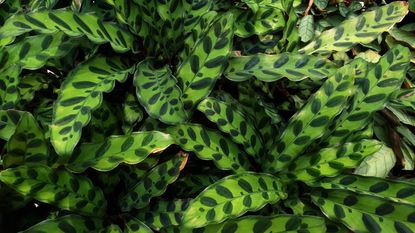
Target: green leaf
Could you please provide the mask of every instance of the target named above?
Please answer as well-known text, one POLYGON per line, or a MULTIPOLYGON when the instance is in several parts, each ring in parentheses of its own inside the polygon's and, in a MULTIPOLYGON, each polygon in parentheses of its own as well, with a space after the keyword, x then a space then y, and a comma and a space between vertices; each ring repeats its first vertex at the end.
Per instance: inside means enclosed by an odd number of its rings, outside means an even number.
POLYGON ((189 204, 189 199, 184 199, 166 200, 160 199, 153 203, 152 203, 147 207, 141 211, 137 214, 137 218, 141 220, 152 228, 158 231, 162 228, 173 226, 180 226, 183 213, 187 208, 189 204))
POLYGON ((347 51, 354 45, 358 43, 366 44, 371 42, 377 38, 379 34, 389 30, 393 25, 401 21, 408 12, 408 6, 406 2, 402 1, 396 1, 384 6, 378 7, 373 10, 365 12, 356 17, 352 17, 344 21, 339 25, 331 29, 325 31, 313 41, 301 49, 299 52, 308 54, 315 53, 325 53, 333 51, 347 51))
POLYGON ((30 166, 25 165, 14 168, 10 168, 0 172, 0 180, 8 185, 23 195, 32 197, 37 200, 54 205, 62 209, 76 212, 91 216, 101 216, 105 213, 107 205, 106 200, 102 192, 98 187, 94 187, 90 179, 84 176, 76 176, 65 170, 53 170, 52 168, 42 165, 32 165, 30 166))
POLYGON ((35 163, 40 163, 47 164, 52 157, 48 157, 49 152, 48 145, 47 145, 42 131, 35 119, 29 112, 25 112, 21 117, 19 122, 16 126, 16 130, 7 143, 7 154, 4 155, 3 160, 3 166, 6 168, 19 165, 35 163))
POLYGON ((339 190, 315 190, 312 194, 312 199, 315 204, 320 207, 324 214, 330 218, 341 222, 354 232, 412 232, 411 229, 415 229, 415 221, 413 218, 413 214, 415 210, 415 206, 397 203, 380 198, 368 195, 355 193, 347 191, 339 190))
POLYGON ((207 160, 213 160, 218 168, 224 170, 232 170, 235 172, 243 172, 252 169, 247 156, 244 152, 240 150, 236 144, 216 131, 207 129, 207 128, 201 125, 193 124, 182 124, 174 127, 168 128, 168 132, 174 139, 177 144, 185 150, 194 152, 200 159, 207 160))
POLYGON ((259 54, 248 56, 236 56, 230 58, 228 66, 224 73, 227 78, 233 81, 240 82, 249 79, 253 76, 262 81, 269 82, 273 82, 285 77, 292 81, 299 81, 309 77, 314 80, 318 80, 333 75, 338 67, 327 59, 309 55, 305 55, 290 53, 280 53, 282 54, 273 55, 259 54))
POLYGON ((184 62, 179 66, 177 73, 178 83, 183 92, 182 99, 186 110, 192 109, 196 104, 210 93, 217 79, 221 74, 224 68, 232 45, 233 29, 233 14, 225 14, 217 19, 209 29, 205 35, 199 39, 193 50, 184 62))
POLYGON ((285 25, 285 20, 282 11, 275 8, 267 8, 261 7, 255 12, 249 11, 242 9, 232 9, 231 11, 235 16, 235 35, 240 37, 245 38, 249 37, 253 35, 264 35, 269 33, 275 31, 282 29, 285 25))
POLYGON ((219 223, 229 218, 235 218, 249 211, 255 211, 260 209, 265 205, 269 203, 275 203, 286 196, 279 179, 271 175, 263 173, 250 173, 252 172, 228 176, 209 186, 196 197, 190 204, 188 208, 184 213, 183 218, 183 226, 190 228, 196 228, 205 226, 214 223, 219 223))
POLYGON ((326 178, 318 181, 314 186, 323 187, 321 188, 330 189, 335 188, 349 190, 354 192, 368 194, 391 200, 397 202, 409 204, 414 206, 415 200, 415 185, 414 183, 396 180, 389 180, 381 178, 373 177, 368 177, 356 175, 341 175, 336 177, 330 178, 326 178))
POLYGON ((297 51, 297 49, 299 41, 299 37, 297 25, 298 23, 298 17, 296 11, 296 3, 300 3, 300 1, 294 0, 286 0, 284 1, 279 1, 275 2, 277 3, 281 2, 282 6, 282 10, 283 10, 287 13, 286 18, 287 18, 286 22, 286 26, 285 26, 283 31, 283 35, 281 39, 278 43, 278 48, 282 51, 288 52, 297 51))
POLYGON ((102 102, 102 93, 111 91, 115 85, 115 81, 123 82, 132 69, 118 57, 113 57, 109 58, 103 57, 95 57, 78 66, 75 70, 72 71, 62 84, 61 91, 57 100, 54 105, 54 111, 53 122, 51 126, 51 141, 57 153, 61 156, 67 156, 71 154, 74 148, 80 139, 82 129, 90 120, 91 111, 100 106, 102 102))
POLYGON ((301 39, 302 42, 307 42, 311 40, 314 36, 314 20, 313 15, 307 15, 302 18, 301 19, 299 25, 299 35, 301 39))
POLYGON ((187 156, 176 155, 176 156, 169 160, 155 167, 145 174, 129 191, 129 192, 120 199, 120 204, 122 211, 129 211, 134 208, 139 209, 144 207, 148 205, 151 198, 156 197, 162 195, 165 191, 168 185, 172 183, 176 180, 179 175, 181 170, 185 165, 187 161, 187 156))
POLYGON ((312 216, 288 215, 275 215, 271 216, 247 216, 233 220, 229 220, 219 224, 209 225, 205 227, 196 229, 184 228, 180 228, 180 233, 191 233, 195 232, 202 233, 212 233, 223 232, 244 233, 251 232, 258 233, 273 233, 296 232, 302 232, 317 233, 326 232, 326 227, 323 218, 312 216))
POLYGON ((125 227, 123 233, 153 233, 153 231, 145 224, 136 218, 131 216, 127 216, 127 222, 125 223, 125 227))
POLYGON ((99 171, 108 171, 113 169, 121 163, 131 164, 135 164, 139 163, 153 153, 161 152, 173 143, 173 139, 167 134, 156 131, 151 131, 147 132, 136 132, 129 135, 122 135, 112 136, 106 139, 104 142, 87 144, 83 144, 73 153, 68 162, 67 168, 74 172, 84 172, 89 167, 99 171))
POLYGON ((4 109, 5 110, 15 108, 15 105, 18 103, 20 95, 19 96, 18 89, 19 79, 19 75, 21 71, 21 67, 17 65, 14 65, 9 67, 5 70, 1 71, 0 76, 0 109, 4 109))
POLYGON ((368 157, 363 160, 359 167, 356 168, 355 173, 356 174, 360 175, 369 176, 382 177, 382 178, 387 176, 391 169, 395 166, 396 158, 392 149, 384 145, 379 151, 368 157))
POLYGON ((415 36, 413 33, 409 32, 396 28, 392 28, 389 32, 390 35, 396 40, 403 42, 407 44, 414 49, 415 49, 415 36))
POLYGON ((373 154, 379 150, 382 146, 381 142, 374 140, 361 140, 360 142, 352 143, 346 143, 340 146, 327 148, 322 149, 316 153, 309 155, 305 155, 300 157, 291 163, 288 168, 287 175, 289 177, 306 182, 310 182, 325 176, 331 177, 340 173, 344 170, 357 167, 364 158, 373 154))
POLYGON ((387 52, 373 68, 365 75, 355 80, 359 85, 358 90, 353 99, 353 103, 351 107, 341 115, 339 119, 335 122, 336 124, 334 132, 330 132, 326 133, 327 136, 331 135, 327 140, 328 144, 333 144, 342 142, 353 132, 364 128, 374 112, 383 108, 388 100, 390 95, 398 88, 400 87, 405 77, 405 73, 408 67, 410 54, 407 48, 397 45, 387 52))
POLYGON ((39 73, 33 73, 25 76, 21 79, 18 85, 18 91, 20 95, 20 102, 24 104, 29 102, 32 101, 35 96, 35 92, 43 89, 47 89, 49 85, 49 84, 53 79, 50 77, 46 75, 39 73))
POLYGON ((190 176, 184 176, 180 178, 170 186, 171 189, 173 193, 175 193, 177 197, 188 197, 197 194, 205 188, 219 180, 222 177, 217 175, 211 174, 193 174, 190 176))
POLYGON ((16 14, 7 19, 4 25, 0 29, 0 39, 10 38, 14 38, 27 32, 34 30, 49 34, 61 31, 69 36, 76 37, 85 35, 89 39, 95 43, 104 43, 109 42, 114 49, 119 52, 124 52, 134 48, 133 37, 131 34, 120 27, 116 24, 108 22, 104 22, 94 14, 87 13, 83 14, 77 14, 70 10, 62 9, 56 10, 44 10, 28 13, 20 14, 16 14))
POLYGON ((316 0, 313 2, 315 6, 318 6, 316 7, 320 10, 324 10, 327 6, 329 1, 327 0, 316 0))
POLYGON ((135 93, 129 92, 127 92, 125 99, 122 106, 123 116, 123 130, 125 134, 130 134, 132 131, 134 126, 138 123, 143 119, 144 115, 143 111, 135 93))
POLYGON ((48 219, 41 222, 37 224, 22 232, 23 233, 30 233, 51 232, 57 233, 80 232, 97 232, 104 227, 103 221, 95 218, 89 218, 73 214, 53 219, 48 219))
POLYGON ((183 104, 180 98, 181 92, 179 88, 177 87, 175 78, 172 75, 171 71, 167 66, 157 69, 148 61, 144 61, 138 65, 134 77, 134 85, 137 87, 136 91, 138 99, 150 116, 167 124, 174 124, 184 122, 187 117, 185 110, 184 112, 183 104))
POLYGON ((350 64, 339 69, 334 76, 328 78, 317 92, 309 98, 307 102, 290 120, 286 128, 279 138, 278 142, 272 149, 269 154, 267 163, 265 163, 264 169, 272 172, 281 171, 292 161, 297 157, 315 140, 321 137, 335 117, 342 111, 353 91, 353 84, 355 73, 358 72, 358 64, 350 64))
POLYGON ((100 107, 92 112, 90 122, 85 130, 89 133, 89 141, 93 143, 102 142, 108 137, 112 135, 120 134, 119 125, 118 107, 117 105, 112 104, 108 101, 103 101, 100 107))
POLYGON ((238 111, 228 104, 226 103, 210 97, 203 99, 203 101, 198 105, 197 109, 205 114, 208 119, 213 122, 217 124, 220 130, 224 132, 229 133, 232 140, 243 145, 247 153, 255 157, 259 161, 261 160, 261 156, 263 153, 263 140, 253 124, 247 120, 244 114, 238 111))
POLYGON ((0 138, 6 141, 10 140, 9 139, 14 133, 18 123, 24 113, 26 112, 9 109, 11 110, 0 110, 0 138))

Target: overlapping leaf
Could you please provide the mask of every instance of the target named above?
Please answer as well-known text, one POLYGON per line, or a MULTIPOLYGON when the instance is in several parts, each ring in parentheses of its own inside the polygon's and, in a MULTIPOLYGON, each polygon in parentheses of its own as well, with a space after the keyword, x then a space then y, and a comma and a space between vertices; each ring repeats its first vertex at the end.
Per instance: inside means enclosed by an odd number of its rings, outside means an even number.
POLYGON ((220 76, 226 64, 227 58, 229 54, 232 43, 233 31, 233 15, 228 13, 222 16, 215 21, 204 36, 200 38, 192 52, 180 66, 177 72, 178 83, 183 92, 182 99, 186 110, 192 109, 198 102, 209 94, 218 77, 220 76))
POLYGON ((244 145, 246 152, 255 157, 259 162, 261 158, 260 156, 263 154, 263 141, 260 135, 257 131, 253 124, 249 124, 251 123, 245 118, 244 114, 236 110, 224 102, 218 100, 210 97, 206 98, 198 105, 197 109, 205 114, 208 119, 217 124, 220 129, 224 132, 229 133, 233 141, 244 145))
POLYGON ((143 111, 135 93, 129 92, 126 95, 122 108, 123 112, 123 132, 127 134, 132 132, 134 126, 143 119, 144 115, 143 111))
POLYGON ((177 87, 175 77, 173 77, 168 65, 158 69, 152 66, 149 61, 144 61, 138 65, 134 77, 134 84, 137 89, 137 96, 140 102, 144 107, 150 116, 168 124, 176 124, 185 121, 187 117, 181 99, 180 100, 181 93, 180 89, 177 87))
POLYGON ((29 113, 25 112, 16 126, 16 130, 7 143, 7 154, 4 155, 3 160, 3 166, 6 168, 19 165, 34 163, 40 163, 47 164, 51 157, 48 157, 49 150, 42 131, 39 126, 34 117, 29 113))
POLYGON ((78 172, 83 172, 89 167, 101 171, 108 171, 113 169, 121 163, 136 164, 144 160, 148 155, 162 151, 172 144, 173 140, 169 135, 156 131, 150 131, 146 132, 138 132, 127 135, 112 136, 106 139, 104 142, 88 144, 83 144, 76 150, 74 152, 70 158, 67 166, 71 171, 78 172))
POLYGON ((123 211, 128 211, 134 208, 140 209, 148 205, 151 198, 156 197, 162 195, 165 191, 168 185, 176 180, 181 170, 185 165, 187 161, 187 155, 182 156, 178 155, 171 159, 155 167, 144 175, 134 186, 129 191, 129 192, 120 199, 120 206, 123 211))
POLYGON ((310 182, 325 176, 331 177, 336 175, 346 169, 356 168, 364 158, 374 153, 380 149, 382 145, 379 141, 373 140, 364 140, 354 143, 347 143, 337 147, 324 148, 314 154, 301 156, 290 164, 288 168, 288 177, 306 182, 310 182))
POLYGON ((403 1, 395 1, 384 6, 378 7, 371 11, 365 12, 358 16, 350 18, 344 21, 339 25, 331 29, 325 31, 318 37, 299 51, 301 53, 311 54, 312 53, 322 53, 334 51, 347 51, 354 45, 358 43, 366 44, 371 42, 377 38, 377 36, 393 27, 393 25, 401 21, 408 12, 408 4, 403 1))
POLYGON ((14 38, 27 32, 34 30, 44 33, 55 33, 61 31, 70 36, 86 36, 95 43, 102 43, 109 42, 114 49, 120 52, 124 52, 134 48, 133 39, 132 35, 114 23, 104 22, 95 15, 90 13, 80 14, 74 13, 72 10, 60 9, 58 10, 43 10, 30 13, 20 14, 14 15, 7 19, 4 25, 0 29, 0 39, 10 38, 14 38))
POLYGON ((415 206, 405 204, 397 203, 369 195, 353 193, 348 191, 336 190, 315 190, 312 194, 312 198, 314 203, 319 206, 322 211, 330 218, 339 220, 352 231, 361 232, 412 232, 412 229, 415 229, 415 206))
POLYGON ((128 73, 131 72, 131 68, 118 57, 113 57, 109 58, 103 57, 95 57, 82 64, 69 75, 62 85, 61 91, 58 99, 54 105, 54 113, 53 122, 51 126, 51 141, 57 153, 62 156, 69 156, 80 139, 82 127, 89 123, 91 111, 99 107, 102 102, 102 93, 111 91, 115 85, 115 81, 123 82, 127 77, 128 73))
POLYGON ((77 232, 82 233, 93 232, 97 232, 103 228, 103 221, 95 218, 89 218, 78 215, 72 214, 61 217, 53 219, 48 219, 41 222, 37 224, 22 232, 23 233, 30 233, 53 232, 60 233, 77 232))
POLYGON ((280 137, 276 146, 272 149, 268 158, 268 162, 264 164, 264 169, 273 172, 282 170, 293 160, 297 157, 316 139, 322 136, 324 132, 328 127, 333 118, 342 111, 349 97, 353 92, 353 83, 355 74, 359 69, 358 64, 350 64, 339 69, 337 73, 325 81, 323 85, 294 116, 292 116, 286 128, 280 137))
POLYGON ((64 170, 55 170, 49 167, 42 165, 24 165, 14 168, 10 168, 0 172, 0 180, 10 186, 23 195, 32 197, 37 200, 55 205, 61 209, 75 211, 86 215, 95 216, 101 216, 106 212, 107 203, 101 190, 93 185, 91 181, 86 177, 80 176, 76 176, 64 170))
POLYGON ((259 80, 269 82, 276 81, 286 76, 290 81, 299 81, 308 77, 312 79, 317 80, 333 75, 338 67, 327 59, 309 55, 305 55, 290 53, 280 53, 282 54, 273 55, 259 54, 248 56, 239 56, 231 57, 229 64, 224 73, 227 78, 233 81, 244 81, 254 76, 259 80))
POLYGON ((127 216, 127 220, 125 224, 124 233, 153 233, 153 231, 146 225, 142 222, 136 218, 131 216, 127 216))
POLYGON ((354 97, 351 107, 345 112, 340 117, 336 122, 335 131, 330 133, 330 138, 326 139, 329 144, 333 144, 341 142, 351 133, 361 129, 366 126, 368 121, 374 112, 383 108, 389 97, 396 89, 400 87, 405 77, 405 73, 409 63, 410 54, 408 49, 402 46, 397 45, 389 50, 372 69, 368 71, 367 75, 360 77, 356 81, 359 85, 358 91, 354 97))
POLYGON ((235 218, 249 211, 254 211, 259 209, 268 203, 274 203, 281 199, 286 197, 282 185, 278 179, 271 175, 263 173, 242 173, 236 175, 228 176, 209 186, 196 197, 189 205, 183 216, 183 226, 190 228, 196 228, 205 226, 214 223, 219 223, 229 218, 235 218))
POLYGON ((18 123, 24 113, 23 111, 19 111, 10 109, 11 110, 0 110, 0 138, 4 140, 8 141, 9 139, 13 134, 14 133, 18 123))
POLYGON ((249 170, 251 167, 248 161, 246 154, 240 150, 236 144, 219 133, 215 131, 207 129, 201 125, 191 124, 182 124, 168 129, 169 134, 173 137, 177 144, 185 150, 190 151, 194 151, 197 156, 201 159, 208 160, 213 160, 219 169, 228 170, 232 170, 236 172, 241 172, 249 170))
POLYGON ((21 79, 18 85, 18 91, 20 95, 20 100, 22 104, 27 103, 31 101, 35 96, 35 92, 47 88, 52 79, 46 75, 39 73, 34 73, 25 76, 21 79))

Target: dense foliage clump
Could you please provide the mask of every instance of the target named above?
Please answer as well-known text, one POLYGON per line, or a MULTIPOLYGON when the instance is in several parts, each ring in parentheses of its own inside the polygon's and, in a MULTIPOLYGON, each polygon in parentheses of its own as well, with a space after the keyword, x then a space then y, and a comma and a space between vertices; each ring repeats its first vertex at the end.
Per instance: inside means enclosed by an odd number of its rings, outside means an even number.
POLYGON ((415 1, 380 2, 353 0, 237 0, 0 0, 0 138, 3 143, 0 158, 0 232, 50 233, 101 232, 223 233, 330 232, 415 233, 415 91, 415 1))

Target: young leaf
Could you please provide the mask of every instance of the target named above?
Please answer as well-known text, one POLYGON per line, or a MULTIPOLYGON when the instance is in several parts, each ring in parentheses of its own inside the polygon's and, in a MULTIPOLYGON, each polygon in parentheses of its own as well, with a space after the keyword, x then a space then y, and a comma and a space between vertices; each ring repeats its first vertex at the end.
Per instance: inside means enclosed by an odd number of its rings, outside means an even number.
POLYGON ((222 223, 209 225, 205 227, 192 229, 190 228, 180 228, 180 231, 172 231, 172 233, 192 233, 196 232, 201 233, 214 233, 221 232, 244 233, 250 232, 259 233, 274 233, 297 232, 302 232, 317 233, 326 232, 326 226, 323 218, 314 216, 286 215, 260 216, 247 216, 233 220, 229 220, 222 223))
POLYGON ((390 49, 369 72, 361 78, 357 79, 356 82, 360 85, 357 92, 353 99, 353 103, 350 108, 341 115, 339 119, 335 122, 336 124, 334 132, 326 133, 327 136, 331 135, 327 140, 328 144, 334 144, 342 142, 353 132, 361 129, 366 126, 373 113, 383 108, 389 97, 396 89, 400 87, 405 77, 405 73, 408 67, 410 54, 408 49, 402 46, 398 45, 390 49))
POLYGON ((49 159, 48 154, 49 150, 47 145, 42 131, 35 119, 29 112, 25 112, 21 117, 19 122, 16 126, 16 130, 7 143, 7 154, 4 155, 3 160, 3 166, 6 168, 19 165, 34 163, 40 163, 47 164, 49 159))
POLYGON ((132 164, 137 164, 144 160, 148 155, 162 151, 172 144, 173 140, 169 135, 156 131, 151 131, 147 132, 138 132, 127 135, 112 136, 106 139, 104 142, 88 144, 83 144, 73 153, 68 162, 67 168, 75 172, 84 172, 89 166, 99 171, 108 171, 113 169, 121 163, 132 164))
POLYGON ((134 77, 134 84, 137 88, 136 92, 139 100, 151 117, 158 119, 164 123, 169 124, 176 124, 185 121, 187 117, 183 107, 183 104, 180 98, 181 94, 180 90, 176 85, 175 77, 173 77, 170 70, 167 66, 157 69, 153 67, 149 61, 144 61, 138 65, 134 77))
POLYGON ((203 99, 203 101, 198 105, 197 109, 205 114, 208 119, 213 122, 217 124, 221 131, 229 133, 233 141, 244 145, 245 149, 247 153, 253 156, 259 161, 261 160, 261 156, 263 152, 263 140, 260 135, 257 131, 253 124, 247 120, 243 113, 236 110, 224 102, 218 100, 210 97, 203 99))
POLYGON ((235 218, 249 211, 255 211, 261 208, 268 203, 275 203, 280 199, 286 197, 279 179, 271 175, 263 173, 253 173, 243 173, 226 177, 209 186, 196 197, 190 204, 183 216, 183 226, 190 228, 196 228, 205 226, 214 223, 219 223, 229 218, 235 218))
POLYGON ((182 99, 186 110, 192 109, 198 102, 209 94, 215 83, 217 78, 220 76, 226 64, 227 58, 229 54, 232 43, 233 31, 233 15, 228 13, 218 18, 208 30, 208 31, 204 36, 200 38, 195 47, 189 56, 179 67, 177 73, 178 83, 183 91, 182 99))
POLYGON ((59 155, 64 157, 70 155, 80 139, 82 129, 90 120, 91 111, 100 106, 102 102, 102 93, 111 91, 115 85, 115 81, 123 82, 132 69, 118 57, 113 57, 109 58, 103 57, 96 57, 87 61, 71 72, 68 78, 63 82, 59 96, 54 106, 53 122, 51 126, 51 141, 56 151, 59 155))
POLYGON ((35 92, 43 89, 47 89, 49 84, 52 80, 49 76, 39 73, 34 73, 23 76, 18 85, 18 91, 20 95, 20 100, 22 104, 25 104, 31 101, 32 101, 35 96, 35 92))
POLYGON ((310 55, 303 55, 291 53, 283 53, 275 55, 258 54, 250 56, 239 56, 231 57, 227 68, 224 73, 227 78, 233 81, 239 82, 247 80, 254 76, 261 81, 270 82, 276 81, 286 76, 290 81, 299 81, 309 77, 314 80, 318 80, 333 75, 338 67, 333 63, 326 59, 310 55))
POLYGON ((301 19, 299 25, 299 35, 301 39, 302 42, 307 42, 311 40, 313 38, 314 34, 314 20, 313 15, 307 15, 302 18, 301 19))
POLYGON ((152 228, 159 231, 162 228, 173 226, 177 226, 181 224, 182 217, 183 213, 187 208, 189 204, 189 199, 184 199, 166 200, 160 199, 156 201, 158 202, 153 203, 149 206, 142 210, 137 214, 137 218, 141 220, 152 228))
POLYGON ((32 165, 30 166, 24 165, 14 168, 10 168, 0 172, 0 180, 14 189, 23 195, 32 197, 37 200, 54 205, 65 210, 69 210, 81 213, 85 215, 94 216, 101 216, 105 213, 107 205, 106 200, 102 192, 99 188, 93 186, 92 182, 87 177, 79 176, 75 176, 65 170, 53 170, 52 168, 42 165, 32 165))
POLYGON ((391 200, 397 202, 409 204, 414 206, 415 200, 415 185, 414 183, 396 180, 388 180, 380 178, 374 177, 368 177, 356 175, 341 175, 336 177, 330 178, 326 178, 318 181, 314 186, 323 187, 321 188, 330 189, 334 188, 348 190, 359 193, 363 193, 372 195, 391 200))
POLYGON ((178 155, 171 159, 155 167, 151 170, 143 177, 139 181, 135 186, 130 189, 128 193, 121 198, 120 204, 122 211, 129 211, 134 208, 139 209, 144 207, 148 205, 151 198, 156 197, 162 195, 165 191, 168 185, 176 180, 187 161, 187 155, 182 156, 178 155))
POLYGON ((205 160, 213 160, 218 168, 224 170, 232 170, 236 172, 241 172, 249 170, 252 168, 245 153, 239 149, 236 144, 216 131, 210 130, 201 125, 191 124, 182 124, 174 127, 168 128, 168 132, 174 139, 177 144, 185 150, 190 151, 194 151, 199 158, 205 160))
POLYGON ((95 43, 102 43, 109 42, 114 49, 119 52, 124 52, 134 48, 133 37, 128 31, 126 31, 114 23, 104 22, 94 14, 87 13, 83 14, 78 14, 66 9, 61 9, 57 10, 44 10, 21 14, 16 14, 6 20, 4 24, 0 29, 0 39, 10 38, 14 38, 27 32, 34 30, 48 34, 55 33, 61 31, 70 36, 75 37, 86 35, 89 39, 95 43))
POLYGON ((309 98, 307 103, 290 119, 286 128, 281 135, 276 146, 270 152, 268 158, 268 162, 264 164, 264 169, 272 172, 281 171, 293 160, 297 157, 315 140, 322 136, 335 116, 337 116, 343 109, 349 97, 353 92, 353 83, 355 74, 358 70, 358 65, 354 64, 350 64, 339 69, 334 76, 327 79, 319 90, 314 95, 309 98))
POLYGON ((143 111, 135 93, 129 92, 127 92, 122 108, 123 112, 123 125, 122 127, 125 134, 130 134, 132 131, 134 126, 138 123, 143 119, 144 115, 143 111))
POLYGON ((347 143, 337 147, 325 148, 311 155, 305 155, 300 157, 291 163, 288 168, 288 177, 306 182, 310 182, 325 176, 331 177, 341 173, 343 170, 357 167, 364 158, 371 155, 379 150, 382 146, 381 142, 374 140, 364 140, 354 143, 347 143))
POLYGON ((383 145, 381 149, 377 152, 370 156, 365 158, 362 162, 359 167, 356 168, 355 173, 355 174, 367 176, 384 177, 386 177, 390 171, 394 166, 396 161, 396 158, 392 149, 384 145, 383 145))
POLYGON ((339 25, 331 29, 325 31, 318 37, 299 51, 301 53, 307 54, 316 53, 324 53, 334 51, 347 51, 354 45, 358 43, 365 44, 369 43, 376 39, 378 35, 388 30, 393 27, 393 25, 401 21, 408 12, 408 4, 403 1, 395 1, 384 6, 378 7, 371 11, 365 12, 358 16, 350 18, 344 21, 339 25))
POLYGON ((312 193, 312 201, 323 211, 325 215, 332 219, 335 219, 341 222, 354 232, 412 232, 411 229, 415 229, 415 220, 413 216, 415 211, 415 206, 397 203, 380 198, 368 195, 353 193, 348 191, 338 190, 314 190, 312 193))
POLYGON ((78 215, 72 214, 61 217, 53 219, 48 219, 41 222, 37 224, 22 232, 23 233, 31 233, 52 232, 56 233, 81 232, 97 232, 102 229, 104 224, 102 220, 95 218, 91 218, 85 217, 78 215))

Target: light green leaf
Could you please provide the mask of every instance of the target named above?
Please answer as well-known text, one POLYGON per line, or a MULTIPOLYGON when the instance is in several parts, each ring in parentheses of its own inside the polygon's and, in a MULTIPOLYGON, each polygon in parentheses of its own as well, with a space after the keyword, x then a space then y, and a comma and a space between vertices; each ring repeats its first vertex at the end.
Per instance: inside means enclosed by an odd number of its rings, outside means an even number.
POLYGON ((307 42, 311 40, 313 38, 314 34, 314 19, 312 15, 307 15, 302 18, 301 19, 299 25, 299 30, 298 32, 302 42, 307 42))
POLYGON ((376 39, 378 35, 388 30, 393 27, 393 25, 401 21, 408 12, 408 6, 406 2, 402 1, 395 1, 384 6, 378 7, 370 11, 365 12, 356 17, 352 17, 345 20, 339 25, 331 29, 325 31, 318 37, 299 51, 301 53, 309 54, 314 53, 325 53, 333 51, 347 51, 354 45, 358 43, 362 43, 364 44, 369 43, 376 39))
POLYGON ((89 123, 91 111, 100 106, 102 102, 102 93, 111 91, 115 85, 115 81, 123 82, 132 69, 118 57, 113 57, 109 58, 103 57, 95 57, 78 66, 75 70, 72 71, 62 84, 61 91, 57 100, 54 105, 54 111, 53 122, 51 126, 51 141, 56 151, 60 156, 65 157, 71 154, 74 148, 80 139, 82 127, 89 123))
POLYGON ((68 161, 67 168, 74 172, 83 172, 89 167, 90 167, 99 171, 108 171, 113 169, 121 163, 132 164, 136 164, 141 162, 148 156, 153 153, 161 152, 173 143, 173 139, 167 134, 156 131, 149 131, 147 132, 136 132, 129 135, 124 135, 112 136, 106 139, 104 142, 88 144, 83 144, 76 150, 74 152, 68 161))
POLYGON ((263 173, 244 173, 236 175, 228 176, 209 186, 196 197, 190 204, 188 208, 184 213, 183 218, 183 227, 196 228, 205 226, 214 223, 219 223, 229 218, 235 218, 249 211, 255 211, 261 209, 266 203, 275 203, 282 198, 286 197, 279 179, 271 175, 263 173))
POLYGON ((53 219, 48 219, 41 222, 37 224, 22 232, 23 233, 30 233, 47 232, 62 233, 75 232, 79 233, 98 232, 98 230, 102 229, 104 224, 102 220, 94 218, 89 218, 73 214, 53 219))
POLYGON ((399 41, 404 42, 410 46, 414 49, 415 49, 415 36, 413 33, 409 32, 396 28, 392 28, 389 32, 389 33, 395 40, 399 41))
POLYGON ((125 223, 125 227, 123 233, 153 233, 153 231, 145 224, 136 218, 131 216, 127 216, 127 222, 125 223))
POLYGON ((0 138, 6 141, 10 140, 9 139, 14 133, 18 123, 24 113, 26 112, 9 109, 11 110, 0 110, 0 138))
POLYGON ((187 116, 185 110, 184 112, 183 104, 180 98, 181 94, 182 94, 179 88, 177 87, 175 78, 172 74, 168 66, 165 66, 161 68, 156 68, 148 61, 144 61, 138 65, 134 77, 134 84, 137 88, 136 91, 138 99, 150 116, 167 124, 175 124, 186 121, 187 116))
POLYGON ((30 102, 35 96, 35 92, 43 89, 47 89, 49 85, 49 84, 53 79, 50 77, 46 75, 39 73, 33 73, 23 76, 18 85, 18 91, 20 95, 20 102, 24 104, 30 102))
POLYGON ((49 167, 42 165, 34 165, 28 166, 24 165, 14 168, 10 168, 0 172, 0 180, 22 194, 33 198, 42 202, 51 204, 65 210, 69 210, 91 216, 101 216, 105 214, 107 203, 101 190, 93 185, 91 181, 85 176, 76 176, 65 170, 55 170, 49 167))
POLYGON ((369 176, 382 177, 382 178, 387 176, 391 169, 394 167, 396 160, 393 150, 388 147, 384 145, 379 151, 372 155, 364 159, 360 166, 356 169, 354 173, 360 175, 369 176))

